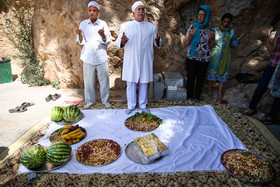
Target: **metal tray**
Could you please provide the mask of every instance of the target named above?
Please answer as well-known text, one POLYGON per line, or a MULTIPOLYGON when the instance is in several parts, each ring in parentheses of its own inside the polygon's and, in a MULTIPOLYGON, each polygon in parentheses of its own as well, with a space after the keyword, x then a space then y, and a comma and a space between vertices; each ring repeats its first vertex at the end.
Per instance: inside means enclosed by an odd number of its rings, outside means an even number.
POLYGON ((228 173, 229 173, 233 176, 245 182, 258 183, 266 183, 271 182, 275 175, 275 171, 269 163, 267 164, 267 168, 273 172, 272 177, 265 179, 265 177, 261 177, 257 179, 251 178, 241 174, 236 171, 234 171, 227 168, 229 167, 226 161, 225 159, 224 161, 224 156, 230 152, 238 152, 250 154, 255 155, 258 159, 262 160, 267 161, 266 159, 257 154, 250 152, 246 150, 240 149, 232 149, 225 151, 221 156, 221 162, 224 167, 228 173))
MULTIPOLYGON (((63 140, 59 135, 58 137, 57 132, 61 129, 58 129, 52 133, 49 137, 50 142, 53 143, 60 142, 58 141, 63 141, 63 140)), ((84 133, 86 133, 84 137, 78 142, 70 144, 73 145, 79 143, 87 136, 87 132, 84 133)))
MULTIPOLYGON (((77 159, 77 153, 78 149, 86 143, 88 143, 86 142, 76 149, 76 154, 75 152, 76 157, 75 155, 77 161, 81 164, 88 166, 99 167, 105 166, 110 164, 116 161, 121 156, 122 152, 122 148, 121 147, 116 141, 112 140, 113 141, 117 143, 120 147, 120 152, 118 156, 117 155, 116 159, 106 164, 100 165, 90 165, 82 163, 77 159)), ((91 140, 89 141, 88 142, 93 141, 91 140)))
POLYGON ((134 162, 141 164, 151 164, 159 161, 164 157, 160 157, 153 161, 154 162, 150 162, 144 161, 146 160, 142 158, 146 156, 144 155, 139 147, 135 141, 134 141, 130 143, 126 146, 125 151, 126 154, 128 158, 134 162))
POLYGON ((148 132, 152 131, 156 129, 160 126, 159 122, 158 125, 156 128, 149 130, 135 130, 128 127, 127 127, 125 123, 126 123, 126 121, 135 116, 131 116, 127 118, 124 122, 124 124, 126 127, 127 128, 133 131, 147 132, 148 132))
POLYGON ((78 122, 84 118, 84 114, 81 112, 80 118, 78 120, 74 122, 66 122, 63 120, 62 120, 58 122, 52 120, 53 122, 59 125, 73 124, 77 123, 78 122))

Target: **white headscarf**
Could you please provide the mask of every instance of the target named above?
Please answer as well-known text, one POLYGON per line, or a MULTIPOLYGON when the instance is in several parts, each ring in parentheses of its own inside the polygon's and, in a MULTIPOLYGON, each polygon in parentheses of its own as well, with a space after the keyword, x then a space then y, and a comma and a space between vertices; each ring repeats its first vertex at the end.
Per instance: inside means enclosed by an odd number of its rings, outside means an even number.
POLYGON ((99 11, 100 8, 98 3, 94 1, 90 1, 88 4, 88 7, 93 6, 95 6, 99 11))
POLYGON ((136 1, 132 6, 132 11, 135 12, 135 10, 138 6, 142 5, 143 6, 145 5, 140 1, 136 1))

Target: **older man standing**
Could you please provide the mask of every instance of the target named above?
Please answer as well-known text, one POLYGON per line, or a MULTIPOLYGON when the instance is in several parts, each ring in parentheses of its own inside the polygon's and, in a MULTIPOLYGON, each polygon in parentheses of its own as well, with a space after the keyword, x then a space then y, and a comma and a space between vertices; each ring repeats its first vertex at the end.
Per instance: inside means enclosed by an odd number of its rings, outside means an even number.
POLYGON ((144 5, 141 1, 136 1, 132 6, 134 20, 121 25, 118 38, 117 37, 116 43, 120 48, 124 48, 124 58, 122 76, 122 80, 127 81, 127 91, 126 89, 127 97, 128 109, 126 110, 126 114, 130 114, 134 110, 136 106, 136 88, 138 82, 139 84, 139 108, 143 111, 148 113, 151 111, 146 108, 147 102, 147 89, 148 83, 153 81, 153 65, 154 53, 153 44, 160 48, 162 41, 158 32, 156 25, 146 21, 144 21, 145 16, 145 12, 144 5))
POLYGON ((91 1, 88 5, 88 14, 89 18, 81 22, 79 27, 77 27, 77 42, 81 45, 83 45, 80 58, 83 62, 84 85, 85 99, 86 104, 83 108, 88 108, 92 106, 95 102, 95 85, 94 87, 95 79, 95 70, 97 73, 98 78, 100 85, 100 93, 102 105, 103 103, 107 109, 111 107, 109 100, 109 77, 108 66, 107 47, 111 41, 111 35, 107 24, 105 21, 98 19, 100 11, 99 5, 95 1, 91 1))

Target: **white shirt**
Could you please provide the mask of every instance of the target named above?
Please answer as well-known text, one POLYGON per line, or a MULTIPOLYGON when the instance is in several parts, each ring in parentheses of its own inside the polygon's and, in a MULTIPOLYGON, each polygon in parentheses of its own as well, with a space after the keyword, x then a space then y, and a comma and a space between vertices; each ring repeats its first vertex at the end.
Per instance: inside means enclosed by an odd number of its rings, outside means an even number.
POLYGON ((79 36, 78 34, 77 37, 77 41, 80 45, 84 45, 81 52, 80 59, 84 61, 85 63, 93 65, 97 65, 105 62, 108 60, 107 53, 107 47, 111 41, 111 34, 108 27, 107 23, 105 21, 98 19, 96 21, 93 25, 89 18, 80 23, 79 29, 81 29, 83 38, 81 42, 80 43, 79 36), (106 41, 104 42, 98 32, 99 30, 103 28, 104 26, 104 32, 106 36, 106 41))
POLYGON ((124 32, 128 38, 128 42, 124 45, 124 55, 122 75, 122 80, 130 82, 143 83, 153 82, 153 67, 154 53, 153 44, 155 44, 159 49, 163 40, 160 40, 159 46, 156 45, 155 40, 157 33, 158 33, 156 25, 146 21, 138 22, 134 20, 126 23, 121 26, 118 37, 116 41, 116 45, 121 48, 121 38, 124 32))

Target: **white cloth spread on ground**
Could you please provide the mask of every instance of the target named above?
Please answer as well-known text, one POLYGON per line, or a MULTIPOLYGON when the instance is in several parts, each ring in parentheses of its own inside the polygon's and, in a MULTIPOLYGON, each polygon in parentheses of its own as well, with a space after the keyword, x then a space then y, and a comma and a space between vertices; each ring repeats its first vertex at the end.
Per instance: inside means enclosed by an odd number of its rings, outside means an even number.
MULTIPOLYGON (((195 107, 191 106, 185 107, 181 106, 162 108, 151 108, 151 113, 157 116, 163 120, 163 124, 153 131, 147 132, 142 132, 130 130, 124 125, 124 121, 128 118, 124 109, 90 110, 83 111, 84 117, 78 124, 86 129, 87 135, 85 139, 76 144, 72 145, 72 158, 67 164, 60 168, 51 172, 75 174, 89 174, 93 173, 114 174, 145 172, 167 172, 190 171, 221 171, 225 170, 220 161, 222 153, 227 150, 237 148, 242 149, 246 149, 242 143, 233 133, 224 122, 220 119, 211 106, 206 105, 201 107, 195 107), (75 154, 78 147, 87 142, 94 139, 111 139, 115 141, 121 146, 122 150, 121 156, 117 160, 110 164, 103 166, 89 166, 79 163, 76 159, 75 154), (128 158, 125 153, 125 147, 137 137, 140 137, 151 133, 153 133, 169 148, 169 154, 153 164, 143 165, 135 163, 128 158)), ((43 146, 49 146, 51 143, 48 138, 51 133, 64 126, 52 123, 46 134, 38 143, 43 146)), ((20 164, 19 173, 32 172, 20 164)))

